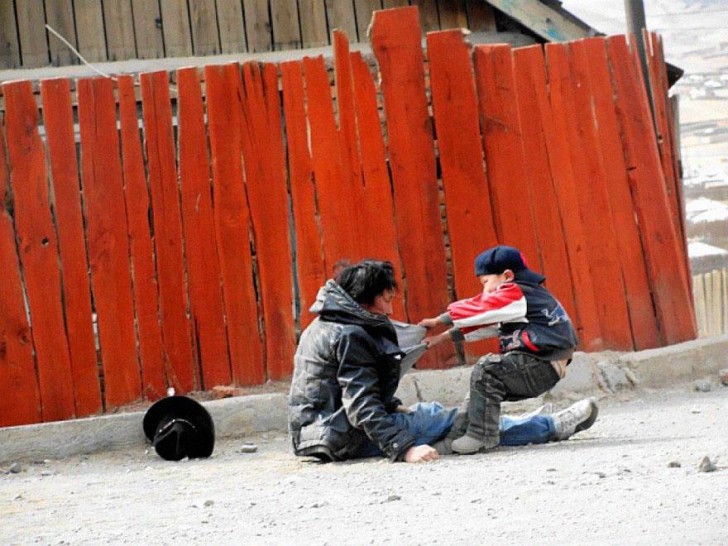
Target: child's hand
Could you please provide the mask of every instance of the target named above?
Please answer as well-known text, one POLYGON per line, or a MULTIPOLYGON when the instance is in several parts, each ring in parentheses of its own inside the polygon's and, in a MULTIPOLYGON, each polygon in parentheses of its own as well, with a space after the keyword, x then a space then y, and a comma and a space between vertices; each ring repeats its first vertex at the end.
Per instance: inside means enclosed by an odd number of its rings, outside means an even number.
POLYGON ((446 331, 438 335, 427 337, 423 340, 427 347, 429 349, 441 343, 446 340, 449 336, 449 332, 446 331))
POLYGON ((418 324, 418 326, 423 327, 427 329, 430 329, 436 327, 439 323, 439 322, 438 318, 428 318, 421 320, 418 324))

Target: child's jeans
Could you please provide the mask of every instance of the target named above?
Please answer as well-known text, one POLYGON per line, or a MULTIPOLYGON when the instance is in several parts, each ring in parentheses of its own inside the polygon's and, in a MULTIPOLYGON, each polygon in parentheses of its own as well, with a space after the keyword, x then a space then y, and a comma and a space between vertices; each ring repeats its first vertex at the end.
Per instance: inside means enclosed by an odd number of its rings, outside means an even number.
POLYGON ((520 423, 505 423, 501 433, 501 402, 506 401, 516 401, 536 397, 551 389, 561 379, 551 363, 525 353, 512 352, 502 355, 485 355, 475 365, 471 375, 467 435, 483 441, 486 447, 494 447, 498 445, 522 445, 526 443, 541 443, 536 439, 523 440, 540 436, 530 427, 543 425, 553 428, 549 419, 531 421, 520 423))

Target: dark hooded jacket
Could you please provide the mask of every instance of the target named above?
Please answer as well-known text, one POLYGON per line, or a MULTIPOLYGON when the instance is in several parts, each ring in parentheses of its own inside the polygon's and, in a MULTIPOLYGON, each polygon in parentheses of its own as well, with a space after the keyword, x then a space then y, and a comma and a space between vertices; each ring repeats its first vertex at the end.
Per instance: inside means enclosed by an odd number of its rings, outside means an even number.
POLYGON ((319 315, 303 332, 295 357, 293 376, 289 399, 289 429, 295 455, 316 457, 326 460, 342 460, 353 457, 364 446, 370 442, 376 445, 392 460, 401 459, 406 451, 414 444, 415 438, 408 432, 396 426, 391 414, 401 402, 394 396, 399 381, 402 352, 398 344, 395 329, 387 317, 370 313, 361 307, 335 281, 328 281, 322 291, 323 301, 315 307, 319 315))

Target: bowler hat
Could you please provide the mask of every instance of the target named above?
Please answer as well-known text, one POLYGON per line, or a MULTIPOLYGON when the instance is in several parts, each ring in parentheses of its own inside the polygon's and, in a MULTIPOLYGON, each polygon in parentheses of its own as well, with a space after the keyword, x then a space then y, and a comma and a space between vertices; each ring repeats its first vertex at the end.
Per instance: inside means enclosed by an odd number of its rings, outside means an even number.
POLYGON ((542 275, 529 269, 524 256, 518 249, 510 246, 503 245, 499 245, 486 250, 477 256, 475 262, 475 272, 476 276, 492 274, 501 274, 507 269, 513 271, 515 280, 527 283, 538 284, 544 282, 546 278, 542 275))
POLYGON ((198 402, 185 396, 169 396, 154 403, 147 411, 143 420, 143 428, 147 439, 151 442, 159 456, 166 460, 177 461, 185 457, 194 458, 209 457, 213 451, 215 439, 214 424, 209 412, 198 402))

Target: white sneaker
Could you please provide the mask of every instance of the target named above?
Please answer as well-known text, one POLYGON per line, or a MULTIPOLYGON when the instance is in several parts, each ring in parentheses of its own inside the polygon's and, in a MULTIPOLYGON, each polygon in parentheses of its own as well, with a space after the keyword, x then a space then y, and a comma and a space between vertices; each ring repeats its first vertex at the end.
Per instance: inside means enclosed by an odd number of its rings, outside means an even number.
POLYGON ((535 416, 540 415, 548 415, 553 412, 553 408, 552 403, 548 402, 541 406, 529 412, 520 415, 515 418, 522 419, 528 419, 535 416))
POLYGON ((561 411, 553 414, 555 430, 555 440, 564 440, 576 433, 591 427, 596 420, 598 413, 598 407, 593 397, 580 401, 561 411))

